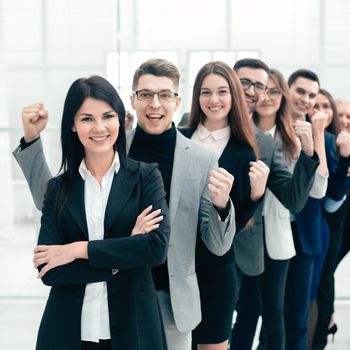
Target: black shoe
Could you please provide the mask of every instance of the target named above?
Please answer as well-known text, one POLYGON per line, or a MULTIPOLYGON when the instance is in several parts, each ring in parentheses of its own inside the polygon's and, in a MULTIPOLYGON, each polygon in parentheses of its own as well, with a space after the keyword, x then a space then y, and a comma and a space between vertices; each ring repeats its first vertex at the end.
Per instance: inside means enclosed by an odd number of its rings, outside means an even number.
POLYGON ((332 334, 332 342, 334 342, 335 333, 337 332, 338 328, 336 323, 335 323, 329 328, 328 328, 327 332, 328 336, 330 334, 332 334))

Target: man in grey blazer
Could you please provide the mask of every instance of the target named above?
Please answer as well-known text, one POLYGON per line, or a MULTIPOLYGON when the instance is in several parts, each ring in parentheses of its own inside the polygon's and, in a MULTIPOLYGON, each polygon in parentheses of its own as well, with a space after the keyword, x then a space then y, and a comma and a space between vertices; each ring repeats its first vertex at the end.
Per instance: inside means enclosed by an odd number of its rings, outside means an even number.
MULTIPOLYGON (((199 293, 195 269, 195 251, 197 230, 208 248, 215 254, 223 255, 231 246, 235 231, 234 209, 229 195, 233 182, 233 177, 223 169, 217 169, 217 159, 214 153, 196 145, 177 131, 172 121, 173 115, 180 103, 178 95, 179 72, 173 64, 164 60, 155 59, 145 62, 136 70, 133 81, 133 91, 131 102, 138 119, 138 127, 127 134, 127 148, 131 157, 137 160, 158 163, 162 174, 170 210, 171 233, 166 264, 156 267, 153 271, 154 282, 158 292, 169 349, 180 350, 191 349, 191 332, 201 320, 199 293)), ((39 135, 47 123, 47 114, 41 105, 29 107, 23 114, 25 136, 18 148, 14 151, 14 155, 22 169, 29 185, 37 207, 41 209, 47 181, 52 177, 45 160, 39 135)))
MULTIPOLYGON (((314 181, 314 177, 319 161, 318 156, 314 151, 311 124, 307 122, 299 122, 295 131, 301 143, 302 149, 292 175, 288 170, 281 147, 272 137, 263 133, 256 128, 256 137, 261 160, 268 165, 270 171, 266 185, 285 207, 293 212, 299 212, 304 206, 314 181)), ((252 226, 236 235, 233 243, 236 263, 242 274, 242 281, 237 309, 238 315, 231 336, 231 349, 250 349, 253 341, 255 330, 255 312, 257 300, 256 289, 256 282, 260 287, 260 293, 269 294, 267 283, 264 283, 265 289, 261 280, 264 269, 264 249, 263 200, 254 215, 252 226), (255 279, 249 278, 251 276, 259 276, 255 279)), ((240 78, 245 95, 246 102, 250 112, 251 116, 261 95, 265 93, 269 77, 269 69, 264 62, 254 59, 243 59, 236 62, 234 68, 240 78)), ((275 331, 266 323, 263 330, 268 333, 275 331)), ((278 348, 277 344, 269 344, 270 348, 278 348)), ((273 339, 273 336, 268 338, 273 339)))

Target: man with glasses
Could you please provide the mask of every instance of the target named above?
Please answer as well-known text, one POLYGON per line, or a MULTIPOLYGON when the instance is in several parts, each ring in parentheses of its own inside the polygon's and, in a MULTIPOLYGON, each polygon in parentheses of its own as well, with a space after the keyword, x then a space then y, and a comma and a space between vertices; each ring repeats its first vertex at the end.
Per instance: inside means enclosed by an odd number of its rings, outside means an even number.
MULTIPOLYGON (((236 263, 242 274, 241 285, 237 307, 237 315, 236 322, 232 331, 230 349, 239 350, 251 349, 255 333, 257 314, 260 309, 260 304, 265 301, 260 298, 268 293, 261 288, 269 289, 274 287, 263 282, 264 258, 266 251, 264 240, 263 210, 263 200, 256 211, 253 220, 253 225, 235 236, 233 243, 234 247, 236 263), (257 287, 259 292, 257 297, 257 287)), ((255 128, 257 143, 259 148, 260 158, 270 169, 266 185, 287 209, 294 212, 298 212, 303 208, 313 183, 316 169, 319 163, 319 159, 313 148, 311 125, 306 122, 300 122, 297 133, 302 146, 302 150, 292 175, 288 170, 281 147, 271 136, 267 135, 255 128)), ((234 68, 240 79, 244 92, 247 105, 251 116, 261 96, 266 93, 269 76, 269 69, 265 63, 256 59, 243 59, 236 62, 234 68)), ((264 323, 263 335, 266 339, 266 349, 283 349, 280 345, 280 339, 275 339, 273 325, 264 323)))
MULTIPOLYGON (((201 315, 198 285, 195 270, 195 252, 197 231, 209 250, 218 255, 223 255, 231 246, 235 230, 234 210, 229 195, 233 182, 233 176, 221 168, 217 169, 217 158, 214 152, 200 147, 177 131, 172 121, 174 113, 180 105, 178 89, 180 75, 176 66, 166 60, 152 59, 142 64, 136 71, 133 78, 131 103, 136 112, 138 123, 137 127, 127 133, 127 150, 131 158, 145 162, 157 162, 163 179, 170 216, 171 232, 166 263, 153 269, 154 281, 158 294, 169 350, 191 350, 191 332, 201 320, 201 315)), ((25 139, 34 143, 29 145, 22 144, 14 153, 29 183, 37 207, 41 208, 47 181, 51 176, 45 161, 41 143, 38 138, 46 123, 39 122, 44 113, 40 112, 37 120, 24 120, 25 139), (42 169, 41 177, 33 176, 37 169, 42 169), (25 133, 33 128, 38 123, 35 132, 25 133)))

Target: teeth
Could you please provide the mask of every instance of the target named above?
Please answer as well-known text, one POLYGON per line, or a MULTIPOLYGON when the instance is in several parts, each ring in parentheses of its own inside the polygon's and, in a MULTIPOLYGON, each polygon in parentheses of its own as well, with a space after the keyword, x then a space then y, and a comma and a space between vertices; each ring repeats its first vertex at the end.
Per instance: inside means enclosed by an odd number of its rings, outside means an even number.
POLYGON ((106 137, 108 136, 103 136, 99 137, 91 137, 92 140, 97 141, 102 141, 108 138, 106 137))
POLYGON ((221 109, 221 106, 217 107, 209 107, 209 110, 213 111, 217 111, 221 109))
POLYGON ((297 106, 301 108, 305 109, 308 107, 306 106, 305 105, 300 103, 296 103, 297 106))
POLYGON ((147 117, 151 119, 160 119, 162 116, 163 115, 155 114, 148 114, 147 117))

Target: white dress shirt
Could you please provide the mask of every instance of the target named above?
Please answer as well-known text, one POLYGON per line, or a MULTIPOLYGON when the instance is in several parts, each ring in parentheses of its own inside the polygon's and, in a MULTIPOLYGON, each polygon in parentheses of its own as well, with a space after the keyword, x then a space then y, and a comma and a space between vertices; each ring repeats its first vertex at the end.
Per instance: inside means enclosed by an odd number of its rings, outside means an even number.
MULTIPOLYGON (((104 239, 104 220, 107 203, 115 172, 118 173, 120 166, 118 155, 116 151, 112 165, 103 177, 100 185, 87 168, 84 160, 80 163, 79 172, 84 181, 85 207, 86 217, 88 230, 89 240, 100 240, 104 239)), ((100 339, 111 339, 110 331, 109 316, 107 294, 107 282, 99 282, 97 283, 90 283, 86 285, 85 293, 83 302, 81 320, 81 341, 99 342, 100 339)))
POLYGON ((219 159, 228 142, 231 134, 230 127, 229 125, 224 128, 212 131, 209 131, 206 127, 201 124, 199 124, 193 134, 191 138, 192 141, 205 147, 205 148, 209 148, 215 151, 219 159))

